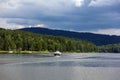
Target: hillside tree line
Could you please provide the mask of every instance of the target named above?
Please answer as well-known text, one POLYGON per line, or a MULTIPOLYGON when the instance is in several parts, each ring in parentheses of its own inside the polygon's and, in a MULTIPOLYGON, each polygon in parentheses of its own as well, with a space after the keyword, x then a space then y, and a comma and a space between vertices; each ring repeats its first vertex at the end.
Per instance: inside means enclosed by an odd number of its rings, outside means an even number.
POLYGON ((93 43, 83 40, 68 38, 58 36, 42 35, 28 32, 16 30, 0 29, 0 50, 6 50, 4 51, 13 50, 17 51, 15 50, 28 51, 47 51, 52 52, 58 50, 62 51, 63 52, 97 52, 98 50, 98 49, 93 43))

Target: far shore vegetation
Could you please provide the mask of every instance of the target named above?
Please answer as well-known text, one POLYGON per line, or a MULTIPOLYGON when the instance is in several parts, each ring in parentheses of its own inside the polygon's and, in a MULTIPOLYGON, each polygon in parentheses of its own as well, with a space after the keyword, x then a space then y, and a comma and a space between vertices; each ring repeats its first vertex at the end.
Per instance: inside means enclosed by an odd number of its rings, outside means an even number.
POLYGON ((119 53, 120 51, 120 44, 109 45, 101 46, 97 46, 91 42, 84 40, 77 39, 71 38, 69 38, 58 36, 42 35, 28 32, 16 30, 12 30, 4 29, 0 28, 0 53, 47 53, 56 52, 54 51, 58 50, 62 52, 67 52, 84 53, 89 53, 87 52, 91 53, 104 52, 108 53, 106 52, 114 52, 119 53))

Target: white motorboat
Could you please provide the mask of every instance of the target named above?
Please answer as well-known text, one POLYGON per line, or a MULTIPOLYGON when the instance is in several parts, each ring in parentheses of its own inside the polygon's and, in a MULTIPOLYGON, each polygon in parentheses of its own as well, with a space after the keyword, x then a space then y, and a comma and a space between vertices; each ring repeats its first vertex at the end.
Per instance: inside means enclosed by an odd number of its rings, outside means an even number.
POLYGON ((60 51, 56 51, 55 53, 54 51, 54 56, 61 56, 62 53, 60 51))

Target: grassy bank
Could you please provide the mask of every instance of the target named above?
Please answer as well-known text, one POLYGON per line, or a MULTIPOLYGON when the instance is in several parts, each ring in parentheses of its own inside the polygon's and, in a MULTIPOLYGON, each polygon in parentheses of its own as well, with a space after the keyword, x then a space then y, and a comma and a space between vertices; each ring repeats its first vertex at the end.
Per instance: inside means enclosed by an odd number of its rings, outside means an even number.
POLYGON ((19 54, 25 54, 23 53, 28 54, 34 54, 47 53, 52 53, 48 51, 0 51, 0 54, 6 53, 5 54, 9 53, 14 54, 19 53, 17 54, 21 53, 19 54))

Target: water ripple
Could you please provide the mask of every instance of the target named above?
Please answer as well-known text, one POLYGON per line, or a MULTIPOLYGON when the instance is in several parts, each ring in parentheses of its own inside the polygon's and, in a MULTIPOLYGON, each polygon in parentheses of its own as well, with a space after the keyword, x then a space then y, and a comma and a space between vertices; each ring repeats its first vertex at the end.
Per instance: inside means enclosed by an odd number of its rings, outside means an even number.
POLYGON ((58 61, 56 62, 47 62, 33 63, 26 63, 21 65, 24 66, 38 66, 51 67, 120 67, 120 63, 118 62, 86 62, 72 61, 58 61))

